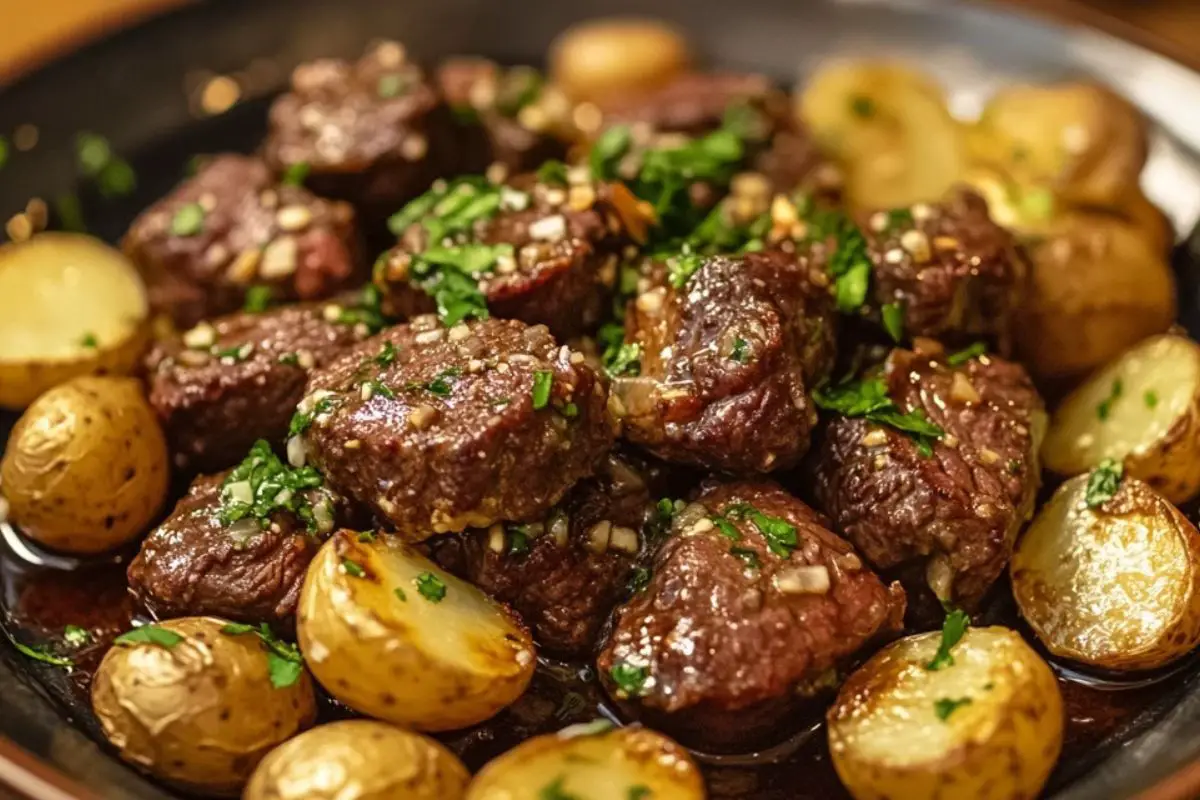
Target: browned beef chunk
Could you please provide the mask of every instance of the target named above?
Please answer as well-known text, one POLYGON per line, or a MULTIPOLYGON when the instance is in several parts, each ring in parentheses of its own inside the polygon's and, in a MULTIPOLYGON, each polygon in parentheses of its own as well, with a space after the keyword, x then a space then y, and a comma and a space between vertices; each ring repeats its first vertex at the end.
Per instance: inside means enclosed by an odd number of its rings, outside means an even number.
POLYGON ((353 210, 347 204, 322 200, 300 186, 278 184, 261 160, 238 155, 221 155, 206 161, 195 175, 140 215, 123 239, 123 249, 140 270, 146 282, 153 310, 170 316, 178 326, 188 327, 203 319, 240 309, 250 286, 268 286, 275 301, 325 299, 362 279, 365 273, 358 265, 358 238, 353 210))
POLYGON ((807 701, 837 684, 839 670, 875 637, 898 627, 905 597, 897 584, 887 587, 865 566, 849 544, 830 532, 821 516, 771 482, 713 483, 675 516, 669 536, 656 553, 647 585, 616 612, 614 624, 596 662, 606 690, 631 714, 695 747, 748 750, 804 722, 799 712, 807 701))
POLYGON ((850 540, 873 566, 882 570, 900 570, 907 589, 916 596, 927 585, 941 601, 973 608, 1006 566, 1018 531, 1031 512, 1039 483, 1038 448, 1045 419, 1042 402, 1023 368, 992 355, 966 359, 967 352, 945 356, 936 350, 926 355, 895 349, 885 363, 879 379, 899 413, 919 412, 945 432, 940 438, 917 440, 890 425, 861 417, 836 416, 830 421, 817 456, 817 497, 836 530, 850 540))
POLYGON ((159 342, 146 359, 150 378, 149 400, 165 427, 175 466, 185 472, 218 470, 239 462, 258 438, 282 445, 297 404, 302 398, 309 371, 332 360, 336 355, 368 336, 364 327, 351 321, 340 321, 337 304, 301 304, 258 313, 241 312, 201 323, 184 334, 159 342))
POLYGON ((333 486, 370 508, 405 538, 414 541, 506 520, 537 520, 578 480, 592 473, 614 439, 604 389, 582 356, 557 343, 544 326, 527 326, 517 321, 492 319, 444 328, 428 315, 390 329, 352 349, 330 365, 313 373, 300 406, 301 445, 333 486))
POLYGON ((732 257, 699 258, 682 256, 672 260, 631 303, 626 315, 626 359, 615 371, 629 373, 613 380, 614 407, 623 424, 623 436, 665 459, 729 472, 765 472, 795 465, 807 450, 817 415, 808 393, 828 372, 834 355, 834 325, 832 304, 822 266, 794 253, 771 251, 732 257))

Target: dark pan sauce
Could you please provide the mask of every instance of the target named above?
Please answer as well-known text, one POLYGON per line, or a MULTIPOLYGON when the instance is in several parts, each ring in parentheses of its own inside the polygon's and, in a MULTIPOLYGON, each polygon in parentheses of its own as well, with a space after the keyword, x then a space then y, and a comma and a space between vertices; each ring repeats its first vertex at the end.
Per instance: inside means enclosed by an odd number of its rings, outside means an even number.
MULTIPOLYGON (((90 710, 89 689, 91 677, 114 637, 149 617, 127 591, 124 570, 131 553, 123 553, 97 565, 46 555, 19 538, 11 527, 0 526, 0 618, 8 635, 29 646, 47 646, 52 652, 71 657, 76 665, 72 671, 27 659, 26 671, 66 713, 72 723, 104 742, 90 710), (66 625, 82 626, 91 636, 91 642, 74 650, 61 640, 66 625)), ((1053 661, 1064 698, 1068 723, 1063 753, 1047 790, 1063 787, 1100 761, 1109 749, 1152 723, 1181 695, 1196 667, 1193 659, 1184 666, 1133 681, 1084 674, 1053 661)), ((621 721, 606 703, 591 665, 542 660, 527 694, 492 720, 464 731, 438 736, 473 770, 527 738, 600 717, 621 721)), ((706 774, 711 797, 792 800, 848 798, 831 765, 821 719, 798 720, 794 735, 763 752, 726 755, 695 753, 706 774)), ((1002 587, 979 616, 978 624, 1003 624, 1022 629, 1006 587, 1002 587)), ((327 721, 355 716, 354 712, 322 695, 320 720, 327 721)))

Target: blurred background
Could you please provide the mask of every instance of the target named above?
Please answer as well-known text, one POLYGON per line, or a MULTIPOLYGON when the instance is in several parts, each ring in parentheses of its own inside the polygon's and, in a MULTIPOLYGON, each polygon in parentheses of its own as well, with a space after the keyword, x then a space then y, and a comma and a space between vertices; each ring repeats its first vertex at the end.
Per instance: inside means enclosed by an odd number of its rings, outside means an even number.
MULTIPOLYGON (((193 0, 26 0, 0 0, 0 19, 6 21, 0 27, 0 81, 4 81, 67 48, 83 43, 106 32, 168 7, 193 0)), ((1059 16, 1066 16, 1101 25, 1123 36, 1139 31, 1144 42, 1200 69, 1200 0, 990 0, 995 3, 1021 6, 1059 16)))

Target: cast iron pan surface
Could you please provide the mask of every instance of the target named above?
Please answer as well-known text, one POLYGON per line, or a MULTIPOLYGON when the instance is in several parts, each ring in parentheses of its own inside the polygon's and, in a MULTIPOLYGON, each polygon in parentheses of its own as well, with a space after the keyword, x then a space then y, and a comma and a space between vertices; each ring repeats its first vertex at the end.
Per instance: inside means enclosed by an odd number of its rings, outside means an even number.
MULTIPOLYGON (((266 104, 296 63, 321 55, 355 56, 373 37, 396 37, 422 60, 473 52, 516 63, 539 63, 554 35, 578 19, 626 12, 664 18, 682 25, 711 64, 762 71, 790 82, 824 58, 840 54, 896 55, 919 63, 948 86, 955 109, 969 114, 995 86, 1014 81, 1096 75, 1137 103, 1158 124, 1144 188, 1185 234, 1194 229, 1200 212, 1200 76, 1155 54, 1096 32, 1058 27, 983 6, 934 0, 852 1, 740 0, 734 4, 703 0, 596 0, 507 2, 467 0, 400 3, 389 0, 212 0, 157 19, 65 58, 0 93, 0 132, 30 123, 40 130, 36 149, 14 154, 0 175, 0 217, 18 212, 33 195, 49 199, 78 190, 89 231, 115 242, 136 213, 177 183, 194 153, 254 149, 264 131, 266 104), (136 167, 139 188, 132 197, 103 201, 75 183, 74 138, 82 130, 101 134, 136 167), (212 118, 196 114, 194 89, 216 73, 249 78, 249 88, 232 110, 212 118)), ((1132 797, 1200 755, 1200 665, 1193 658, 1170 674, 1136 684, 1087 685, 1066 675, 1063 684, 1071 733, 1047 794, 1059 800, 1132 797)), ((125 767, 101 745, 85 698, 88 672, 102 653, 82 654, 74 674, 27 660, 0 638, 0 734, 59 772, 102 797, 161 798, 176 796, 125 767)), ((135 611, 123 588, 124 557, 86 568, 32 551, 6 526, 0 527, 0 625, 30 641, 67 623, 124 631, 135 611)), ((815 727, 773 756, 705 762, 712 797, 845 798, 828 763, 823 730, 815 727)), ((515 743, 514 737, 549 731, 597 715, 593 687, 575 666, 546 664, 530 695, 544 711, 541 718, 518 720, 509 712, 471 732, 446 738, 473 768, 515 743)), ((1200 336, 1200 235, 1191 235, 1176 250, 1182 324, 1200 336)), ((1012 622, 1011 600, 999 596, 984 616, 1012 622)), ((0 783, 21 771, 3 763, 5 743, 0 741, 0 783)), ((43 793, 26 773, 25 791, 49 798, 71 795, 43 793)), ((0 415, 0 441, 4 441, 14 417, 0 415)))

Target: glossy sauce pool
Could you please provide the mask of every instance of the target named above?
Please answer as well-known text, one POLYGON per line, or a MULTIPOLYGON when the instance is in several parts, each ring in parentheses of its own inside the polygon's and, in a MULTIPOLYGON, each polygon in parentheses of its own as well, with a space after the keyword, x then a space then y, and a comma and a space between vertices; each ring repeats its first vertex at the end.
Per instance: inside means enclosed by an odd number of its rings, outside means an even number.
MULTIPOLYGON (((124 570, 128 554, 93 565, 43 555, 19 539, 11 527, 0 525, 0 618, 7 633, 28 645, 47 645, 76 661, 73 671, 28 659, 25 674, 39 683, 75 724, 102 741, 91 713, 88 692, 90 679, 112 638, 146 617, 126 589, 124 570), (90 643, 73 649, 60 640, 66 625, 79 625, 91 634, 90 643)), ((1168 673, 1146 676, 1137 681, 1119 681, 1081 674, 1055 664, 1068 719, 1064 749, 1049 789, 1061 788, 1103 758, 1108 748, 1150 724, 1182 694, 1184 672, 1195 672, 1194 659, 1168 673)), ((603 716, 615 719, 588 664, 542 661, 528 692, 494 719, 468 730, 439 736, 473 770, 526 738, 603 716)), ((797 720, 793 736, 764 752, 727 755, 696 754, 705 771, 711 797, 792 800, 847 798, 830 764, 823 724, 816 717, 797 720)), ((979 624, 1005 624, 1021 629, 1006 587, 999 587, 978 620, 979 624)), ((349 710, 322 696, 320 716, 323 721, 354 716, 349 710)))

